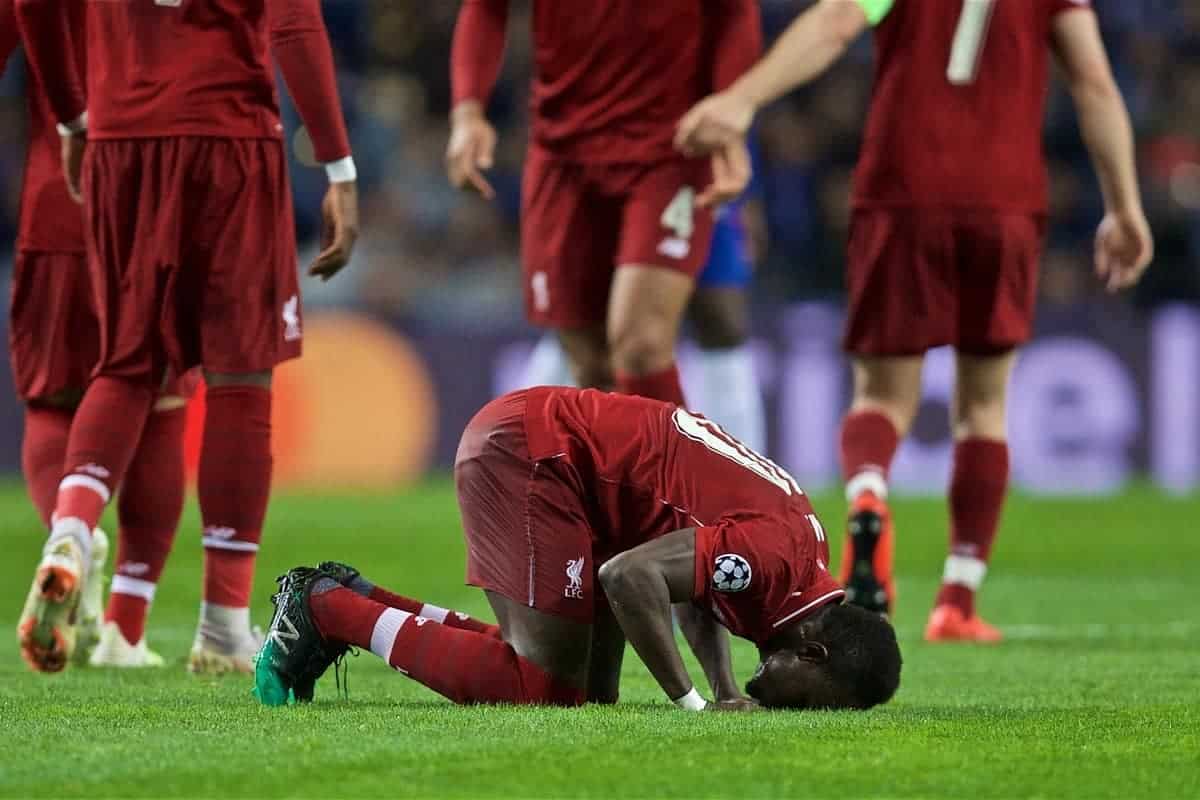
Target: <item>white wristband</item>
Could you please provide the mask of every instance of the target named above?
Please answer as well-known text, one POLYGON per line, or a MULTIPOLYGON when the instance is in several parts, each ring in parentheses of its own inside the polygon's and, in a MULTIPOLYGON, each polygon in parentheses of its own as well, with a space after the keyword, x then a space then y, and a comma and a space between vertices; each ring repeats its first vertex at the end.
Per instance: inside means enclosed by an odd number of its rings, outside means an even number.
POLYGON ((673 700, 676 705, 681 708, 688 711, 704 711, 708 704, 694 687, 686 694, 673 700))
POLYGON ((347 183, 356 181, 357 177, 356 165, 352 156, 348 156, 336 161, 327 163, 324 165, 327 176, 330 183, 347 183))
POLYGON ((87 131, 88 116, 85 110, 79 117, 72 121, 67 123, 59 123, 56 127, 60 136, 67 137, 87 131))

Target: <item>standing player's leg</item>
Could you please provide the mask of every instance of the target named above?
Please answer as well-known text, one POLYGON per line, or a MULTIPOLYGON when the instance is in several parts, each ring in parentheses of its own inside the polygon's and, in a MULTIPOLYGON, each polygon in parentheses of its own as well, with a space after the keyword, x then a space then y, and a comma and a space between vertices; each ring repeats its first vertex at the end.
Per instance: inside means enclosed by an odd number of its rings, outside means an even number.
POLYGON ((707 162, 677 161, 651 167, 638 175, 627 188, 627 199, 623 211, 620 249, 608 304, 607 335, 617 390, 685 406, 676 360, 676 348, 683 318, 695 286, 695 278, 707 259, 713 231, 712 212, 694 207, 695 189, 707 179, 707 162))
POLYGON ((730 210, 716 222, 708 261, 700 277, 688 312, 699 349, 696 359, 694 380, 687 381, 691 407, 717 422, 756 451, 766 452, 766 423, 763 399, 755 370, 753 354, 748 344, 749 328, 747 291, 752 274, 744 233, 737 218, 732 216, 737 210, 730 210))
POLYGON ((842 557, 840 579, 846 587, 848 600, 869 610, 889 613, 895 598, 892 570, 895 534, 887 501, 889 471, 900 441, 907 433, 919 408, 923 357, 911 357, 858 357, 853 360, 854 395, 850 409, 842 423, 840 444, 842 468, 847 500, 850 506, 847 536, 842 557))
POLYGON ((975 596, 983 582, 1007 490, 1009 473, 1009 455, 1007 443, 1007 390, 1015 360, 1015 353, 993 356, 973 356, 960 353, 957 360, 957 382, 952 413, 952 425, 955 443, 953 470, 949 493, 950 519, 950 546, 944 569, 943 580, 925 636, 931 640, 966 638, 979 641, 992 641, 1000 639, 999 633, 975 614, 975 596))
POLYGON ((552 333, 545 333, 538 341, 527 362, 523 385, 528 387, 541 386, 575 386, 576 382, 559 337, 552 333))
POLYGON ((135 455, 120 490, 117 506, 119 531, 111 590, 98 645, 89 662, 92 666, 115 667, 156 667, 164 665, 163 658, 146 646, 145 624, 158 582, 172 548, 184 505, 185 477, 183 437, 186 419, 186 399, 175 395, 164 395, 158 399, 145 427, 135 455))
POLYGON ((188 665, 191 672, 210 674, 253 671, 251 660, 261 641, 251 628, 249 608, 255 567, 269 499, 273 465, 271 446, 271 372, 239 375, 206 372, 206 409, 197 487, 203 530, 204 560, 203 591, 199 622, 188 665))
POLYGON ((65 407, 42 401, 26 401, 24 413, 24 431, 22 443, 22 470, 27 492, 43 523, 48 531, 57 496, 58 486, 61 480, 74 407, 65 407))
POLYGON ((870 610, 889 612, 896 597, 892 569, 895 533, 887 500, 889 471, 901 439, 907 434, 920 405, 923 355, 930 348, 956 342, 957 302, 952 226, 940 215, 890 210, 856 210, 852 217, 847 260, 847 312, 844 345, 853 362, 853 401, 841 427, 841 460, 850 512, 840 574, 850 601, 870 610))

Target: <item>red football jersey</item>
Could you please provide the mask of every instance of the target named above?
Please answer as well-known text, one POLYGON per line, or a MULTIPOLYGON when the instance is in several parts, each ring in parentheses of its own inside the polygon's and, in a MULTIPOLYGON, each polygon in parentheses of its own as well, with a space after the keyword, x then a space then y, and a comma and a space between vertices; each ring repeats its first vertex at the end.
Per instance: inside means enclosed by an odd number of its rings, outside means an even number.
POLYGON ((526 430, 532 459, 553 459, 579 487, 592 529, 595 564, 678 529, 697 528, 694 601, 712 610, 733 633, 761 644, 779 627, 843 596, 843 590, 828 572, 829 553, 825 534, 805 494, 781 467, 745 446, 708 420, 671 405, 642 398, 587 390, 541 387, 527 393, 526 430))
MULTIPOLYGON (((677 157, 672 145, 675 124, 692 105, 713 90, 725 88, 753 64, 762 49, 757 0, 607 0, 603 2, 565 2, 561 0, 534 0, 532 18, 535 67, 531 101, 531 137, 562 157, 594 162, 645 162, 677 157)), ((464 0, 452 56, 455 101, 489 98, 503 49, 508 0, 464 0)))
POLYGON ((1051 25, 1057 13, 1090 7, 1090 0, 897 0, 875 29, 876 71, 873 98, 855 181, 854 206, 970 208, 1041 213, 1047 206, 1047 175, 1042 146, 1043 116, 1047 96, 1051 25))
MULTIPOLYGON (((55 126, 54 115, 34 75, 28 74, 26 92, 28 112, 28 130, 17 247, 21 250, 80 253, 85 251, 82 208, 70 198, 62 172, 61 145, 55 126)), ((13 0, 0 0, 0 73, 19 40, 13 0)), ((82 7, 74 3, 68 10, 71 16, 74 45, 81 63, 83 58, 82 7)))

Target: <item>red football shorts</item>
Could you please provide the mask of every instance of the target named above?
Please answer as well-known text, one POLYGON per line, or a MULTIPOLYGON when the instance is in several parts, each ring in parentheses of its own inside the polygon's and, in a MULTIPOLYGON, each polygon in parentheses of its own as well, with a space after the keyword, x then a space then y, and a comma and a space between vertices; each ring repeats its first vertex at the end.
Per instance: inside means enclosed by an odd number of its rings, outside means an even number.
POLYGON ((521 237, 526 314, 531 323, 545 327, 569 329, 591 326, 605 322, 612 278, 617 266, 641 265, 677 270, 695 278, 706 263, 712 236, 713 216, 710 210, 695 208, 694 197, 706 187, 712 174, 707 160, 681 159, 649 164, 587 164, 563 160, 535 145, 529 148, 523 177, 521 237))
POLYGON ((96 373, 158 382, 168 367, 178 375, 199 364, 213 372, 239 374, 264 371, 300 354, 302 327, 293 221, 283 143, 272 139, 180 138, 92 141, 84 170, 90 272, 98 300, 101 351, 96 373))
POLYGON ((14 267, 10 324, 11 362, 18 396, 27 401, 46 400, 65 392, 81 392, 86 387, 98 358, 99 346, 99 328, 94 309, 86 257, 81 253, 22 251, 17 254, 14 267))
POLYGON ((455 464, 455 481, 467 548, 467 583, 500 594, 514 602, 582 623, 592 623, 596 589, 591 530, 578 491, 561 465, 554 460, 531 461, 527 445, 525 425, 525 395, 519 392, 488 404, 469 423, 461 439, 455 464))
POLYGON ((847 264, 848 309, 844 345, 849 353, 866 356, 912 356, 942 345, 953 345, 963 353, 992 356, 1009 351, 1029 340, 1035 308, 1038 274, 1046 227, 1044 215, 977 211, 928 211, 893 209, 857 209, 852 215, 847 264))

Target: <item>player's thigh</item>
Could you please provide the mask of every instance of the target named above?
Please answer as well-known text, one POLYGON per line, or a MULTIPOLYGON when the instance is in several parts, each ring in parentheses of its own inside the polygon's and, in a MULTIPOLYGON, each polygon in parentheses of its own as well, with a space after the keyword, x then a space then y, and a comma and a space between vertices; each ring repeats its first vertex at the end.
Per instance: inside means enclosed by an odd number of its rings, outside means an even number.
POLYGON ((559 617, 519 603, 497 591, 484 590, 498 621, 503 639, 510 644, 518 655, 532 662, 550 674, 578 688, 587 688, 592 625, 559 617))
POLYGON ((59 407, 69 407, 77 404, 97 362, 99 350, 99 324, 95 312, 86 258, 83 254, 30 251, 19 251, 14 261, 9 326, 10 357, 16 391, 21 398, 59 407))
POLYGON ((1003 354, 1027 342, 1031 334, 1036 304, 1037 284, 1045 232, 1045 219, 1043 215, 979 212, 960 215, 955 228, 957 263, 960 276, 956 344, 960 352, 984 356, 1003 354))
POLYGON ((907 433, 919 409, 922 395, 922 376, 924 355, 912 356, 856 356, 852 357, 853 395, 851 408, 853 412, 873 411, 885 414, 902 435, 907 433))
POLYGON ((98 373, 159 384, 166 369, 166 340, 170 310, 169 293, 180 263, 181 223, 187 214, 186 179, 191 164, 179 154, 172 140, 138 140, 100 141, 90 144, 84 167, 83 192, 89 213, 84 217, 93 305, 101 333, 101 348, 96 369, 98 373))
POLYGON ((953 228, 945 215, 913 210, 883 209, 858 209, 853 212, 848 246, 846 275, 847 305, 844 346, 850 354, 865 356, 916 356, 934 347, 955 343, 958 316, 953 228))
POLYGON ((695 287, 692 277, 676 270, 653 266, 620 266, 614 276, 609 305, 607 332, 610 350, 619 369, 644 373, 666 368, 674 359, 674 351, 683 317, 695 287))
POLYGON ((279 363, 299 356, 304 331, 290 193, 283 144, 273 140, 184 140, 197 167, 192 193, 193 212, 188 220, 183 269, 173 292, 180 360, 188 366, 200 362, 208 375, 227 376, 234 382, 247 382, 245 376, 268 374, 279 363))
POLYGON ((620 228, 619 205, 595 191, 588 182, 585 167, 556 158, 535 146, 529 149, 523 179, 521 222, 521 241, 524 295, 527 318, 535 325, 557 329, 577 329, 602 324, 604 320, 620 228))

